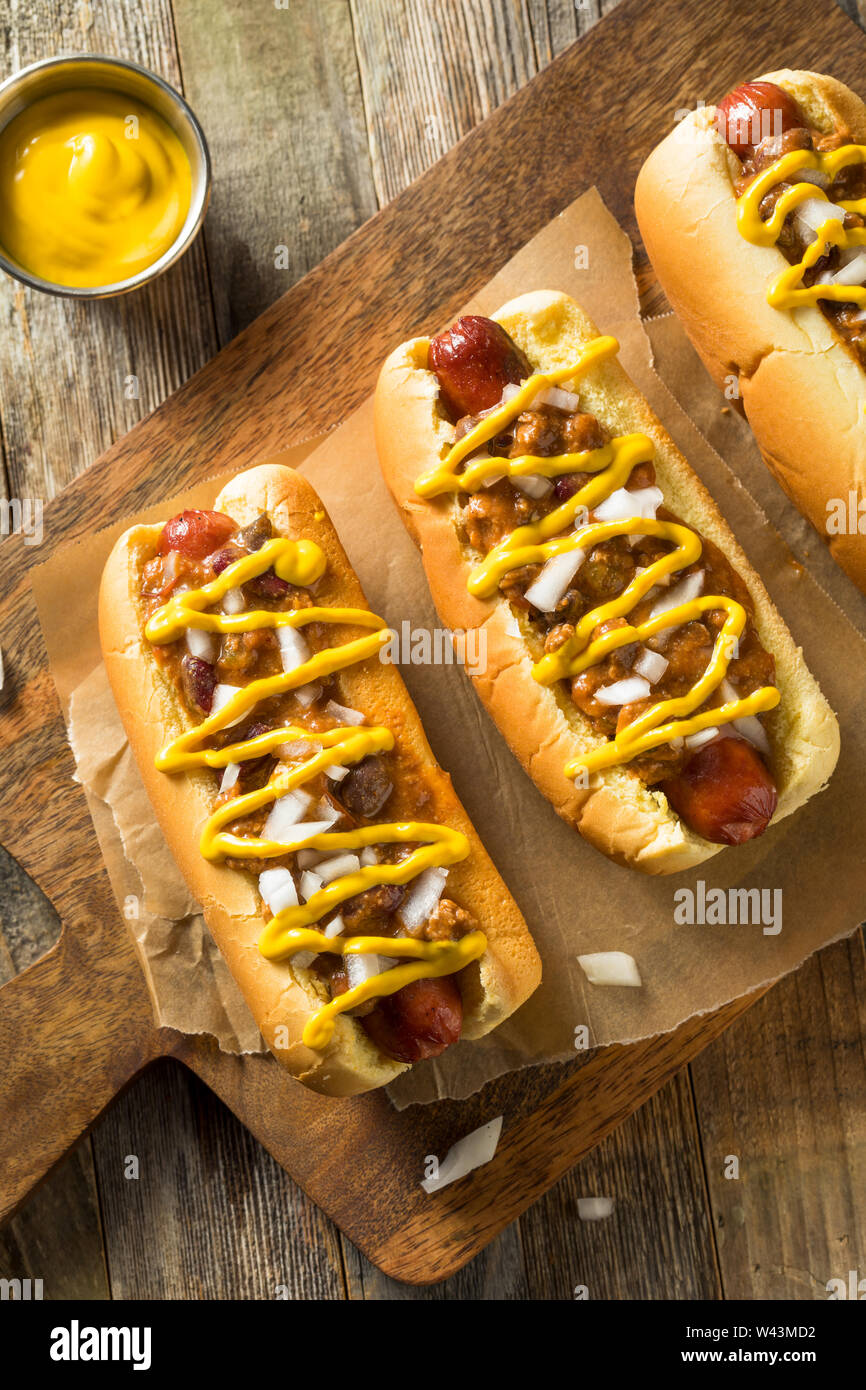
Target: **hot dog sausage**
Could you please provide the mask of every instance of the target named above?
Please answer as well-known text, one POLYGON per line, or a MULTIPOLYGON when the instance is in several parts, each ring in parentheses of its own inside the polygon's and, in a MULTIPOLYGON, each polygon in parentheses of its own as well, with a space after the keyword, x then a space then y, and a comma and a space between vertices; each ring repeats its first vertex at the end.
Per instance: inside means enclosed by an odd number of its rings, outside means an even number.
POLYGON ((203 559, 223 544, 236 529, 235 521, 224 514, 216 511, 191 509, 184 511, 167 522, 163 529, 158 550, 163 555, 175 549, 194 559, 203 559))
POLYGON ((778 799, 776 787, 759 753, 745 740, 725 737, 708 744, 696 753, 677 776, 661 783, 661 788, 674 810, 688 826, 712 843, 739 844, 761 835, 766 829, 775 811, 778 799))
POLYGON ((790 129, 801 126, 803 122, 796 104, 790 95, 774 84, 767 82, 748 82, 733 90, 717 106, 716 124, 719 132, 740 159, 745 159, 762 139, 771 135, 779 135, 790 129))
POLYGON ((436 376, 440 386, 440 399, 453 420, 489 409, 500 400, 504 387, 509 383, 517 383, 532 373, 529 363, 504 329, 489 318, 475 315, 460 317, 455 324, 431 340, 428 353, 428 367, 436 376))
POLYGON ((417 980, 390 996, 383 998, 372 1013, 360 1020, 371 1039, 383 1052, 399 1061, 410 1063, 439 1055, 459 1038, 462 1026, 462 1002, 458 986, 452 976, 417 980))

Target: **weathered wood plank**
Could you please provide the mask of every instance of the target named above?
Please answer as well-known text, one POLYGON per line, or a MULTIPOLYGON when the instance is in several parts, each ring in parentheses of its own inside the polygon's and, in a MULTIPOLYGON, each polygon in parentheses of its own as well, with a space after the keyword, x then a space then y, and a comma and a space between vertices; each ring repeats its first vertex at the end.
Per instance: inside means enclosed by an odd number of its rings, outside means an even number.
POLYGON ((467 132, 535 74, 538 68, 526 6, 503 0, 481 5, 472 0, 452 0, 431 4, 418 0, 352 0, 358 58, 369 126, 374 177, 380 204, 384 205, 438 159, 467 132))
POLYGON ((212 0, 185 0, 176 6, 175 25, 186 94, 207 132, 214 165, 214 190, 205 230, 219 340, 224 344, 376 211, 348 0, 294 0, 278 9, 273 3, 213 5, 212 0))
POLYGON ((830 1278, 846 1279, 851 1268, 866 1274, 866 960, 861 934, 826 949, 782 982, 691 1064, 725 1295, 745 1299, 825 1299, 830 1278))
MULTIPOLYGON (((157 283, 120 299, 79 303, 38 294, 4 277, 0 286, 0 408, 10 490, 17 497, 51 497, 213 355, 217 345, 209 300, 202 242, 157 283)), ((118 0, 92 5, 69 0, 32 0, 0 17, 0 33, 7 72, 50 54, 95 51, 126 57, 145 64, 179 87, 180 75, 174 44, 169 0, 145 0, 135 7, 118 0)))
POLYGON ((722 1297, 701 1163, 699 1139, 688 1076, 684 1071, 633 1115, 519 1219, 531 1298, 560 1300, 572 1298, 706 1300, 722 1297), (612 1215, 601 1221, 580 1220, 577 1201, 583 1197, 610 1197, 614 1203, 612 1215))
POLYGON ((103 1123, 92 1133, 105 1225, 106 1252, 115 1299, 274 1299, 279 1297, 333 1299, 346 1296, 336 1228, 205 1086, 175 1064, 166 1062, 153 1067, 111 1110, 111 1124, 103 1123))

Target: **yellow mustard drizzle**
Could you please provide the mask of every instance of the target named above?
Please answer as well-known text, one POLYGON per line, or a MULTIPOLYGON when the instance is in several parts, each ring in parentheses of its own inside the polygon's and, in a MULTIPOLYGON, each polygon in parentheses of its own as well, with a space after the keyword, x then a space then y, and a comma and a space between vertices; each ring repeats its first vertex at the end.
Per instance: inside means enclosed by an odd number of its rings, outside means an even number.
POLYGON ((533 677, 546 686, 589 669, 614 649, 694 620, 707 610, 724 609, 726 617, 703 675, 686 696, 663 700, 649 708, 605 744, 568 762, 564 771, 569 778, 626 762, 661 744, 738 718, 767 711, 779 704, 779 690, 768 686, 712 709, 694 713, 723 681, 747 619, 746 609, 729 595, 702 595, 637 625, 614 630, 590 641, 592 630, 607 620, 626 616, 659 581, 693 564, 703 551, 700 537, 690 527, 670 521, 638 518, 588 524, 564 536, 562 532, 626 483, 634 465, 653 459, 654 449, 649 437, 636 433, 615 437, 598 450, 549 456, 524 455, 511 459, 494 456, 471 459, 462 473, 459 468, 466 458, 510 424, 544 388, 575 380, 591 366, 617 354, 619 342, 611 336, 599 336, 584 348, 576 361, 552 371, 532 374, 510 400, 495 408, 450 449, 439 465, 418 479, 414 488, 422 498, 476 491, 489 476, 534 474, 550 478, 573 472, 593 473, 594 477, 572 497, 538 521, 517 528, 490 551, 469 577, 468 588, 477 597, 492 597, 505 574, 524 565, 542 563, 559 554, 578 549, 587 551, 603 541, 619 535, 652 535, 672 543, 674 548, 646 568, 620 595, 583 615, 570 639, 533 665, 533 677))
MULTIPOLYGON (((233 835, 224 828, 298 788, 335 764, 347 766, 394 747, 394 737, 387 727, 350 725, 314 732, 293 723, 215 750, 202 746, 209 737, 233 724, 259 703, 326 676, 376 654, 391 638, 383 619, 365 609, 312 607, 287 612, 255 610, 229 615, 207 611, 233 589, 271 568, 286 581, 306 588, 325 572, 325 555, 313 542, 277 538, 233 563, 207 585, 177 594, 153 615, 144 629, 149 640, 158 644, 174 641, 190 627, 222 633, 326 623, 373 628, 370 634, 314 654, 294 670, 249 682, 220 709, 161 749, 155 764, 166 773, 204 766, 215 769, 272 753, 284 744, 310 744, 310 752, 279 763, 266 787, 229 799, 208 818, 199 841, 203 857, 214 862, 227 855, 259 861, 284 856, 294 850, 290 840, 280 842, 233 835)), ((354 986, 324 1005, 308 1020, 303 1033, 304 1044, 319 1051, 331 1040, 336 1016, 372 999, 392 994, 414 980, 455 973, 484 953, 487 937, 478 929, 455 941, 422 941, 410 938, 372 936, 328 937, 312 926, 345 900, 378 885, 406 884, 427 868, 452 865, 469 855, 468 839, 459 831, 433 823, 411 821, 367 826, 345 831, 325 831, 302 840, 295 848, 331 851, 360 849, 379 844, 416 843, 416 848, 400 863, 365 865, 326 884, 305 903, 283 909, 269 920, 259 939, 259 949, 268 960, 285 960, 303 951, 374 955, 410 959, 354 986)))
MULTIPOLYGON (((794 151, 782 156, 757 176, 737 201, 737 224, 742 236, 754 245, 771 246, 777 243, 786 217, 807 199, 821 198, 829 202, 825 191, 810 182, 796 183, 779 197, 771 215, 765 222, 760 216, 760 205, 764 197, 777 185, 805 169, 821 171, 833 180, 843 167, 866 160, 866 146, 851 144, 830 152, 794 151)), ((866 304, 866 286, 817 283, 807 287, 802 283, 804 274, 834 246, 844 249, 866 245, 866 228, 845 229, 841 221, 828 217, 798 262, 789 266, 773 278, 767 293, 767 301, 772 307, 790 309, 817 304, 819 300, 866 304)), ((838 206, 850 212, 866 215, 865 198, 838 202, 838 206)))

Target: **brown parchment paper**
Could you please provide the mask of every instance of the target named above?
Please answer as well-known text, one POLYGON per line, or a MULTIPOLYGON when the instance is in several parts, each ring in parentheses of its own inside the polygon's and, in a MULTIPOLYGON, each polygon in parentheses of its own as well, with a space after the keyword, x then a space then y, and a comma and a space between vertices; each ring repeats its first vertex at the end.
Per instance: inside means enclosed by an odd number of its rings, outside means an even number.
MULTIPOLYGON (((544 962, 544 981, 522 1010, 487 1039, 451 1048, 442 1060, 421 1065, 388 1089, 395 1105, 466 1095, 506 1069, 572 1057, 581 1024, 594 1046, 661 1033, 779 977, 820 947, 856 929, 866 902, 866 861, 860 843, 866 795, 861 776, 866 746, 859 710, 866 663, 866 606, 768 476, 745 426, 717 394, 672 317, 650 324, 653 346, 670 392, 653 368, 650 342, 639 320, 629 241, 592 189, 525 246, 465 308, 487 313, 526 289, 559 288, 574 294, 604 330, 620 338, 621 359, 718 502, 779 606, 841 719, 842 757, 829 789, 753 844, 724 852, 695 871, 653 880, 612 865, 561 822, 516 763, 458 667, 406 665, 402 670, 433 745, 533 932, 544 962), (676 924, 683 890, 704 890, 741 888, 780 892, 781 930, 768 936, 761 922, 740 925, 676 924), (590 987, 576 961, 579 954, 616 948, 636 957, 644 985, 639 989, 590 987), (711 448, 705 435, 722 447, 730 466, 711 448)), ((76 753, 113 883, 122 903, 127 871, 117 825, 143 882, 143 900, 162 924, 158 938, 134 922, 159 1018, 189 1029, 206 1028, 226 1047, 250 1047, 238 999, 194 911, 171 874, 164 846, 154 844, 149 806, 123 764, 123 740, 104 732, 111 716, 87 624, 93 622, 99 571, 119 526, 75 559, 81 567, 70 594, 68 559, 60 551, 33 579, 47 642, 76 753), (70 598, 86 639, 70 651, 70 598), (182 1013, 194 989, 197 1008, 182 1013)), ((438 627, 420 561, 380 480, 369 401, 303 460, 302 469, 322 495, 373 606, 397 629, 405 619, 416 629, 438 627)), ((204 506, 219 490, 216 482, 199 490, 204 506)))

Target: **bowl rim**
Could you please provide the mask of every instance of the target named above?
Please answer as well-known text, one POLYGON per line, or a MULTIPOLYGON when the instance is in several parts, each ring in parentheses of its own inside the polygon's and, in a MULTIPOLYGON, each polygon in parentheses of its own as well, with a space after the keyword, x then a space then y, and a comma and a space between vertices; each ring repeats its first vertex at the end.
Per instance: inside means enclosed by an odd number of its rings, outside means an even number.
POLYGON ((190 213, 198 202, 194 219, 189 223, 189 213, 177 238, 156 261, 131 277, 99 286, 69 286, 45 279, 9 261, 0 243, 0 269, 16 280, 36 290, 59 297, 78 299, 92 299, 105 298, 130 292, 155 279, 179 259, 201 229, 210 199, 212 179, 212 164, 209 148, 201 124, 184 96, 160 75, 132 60, 94 52, 46 57, 23 67, 0 82, 0 101, 25 78, 34 73, 56 67, 89 63, 134 72, 165 94, 187 122, 200 155, 203 176, 200 190, 191 201, 190 213))

